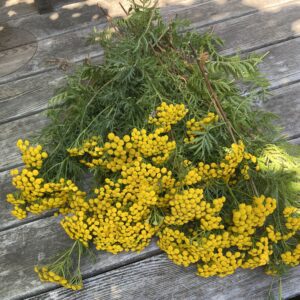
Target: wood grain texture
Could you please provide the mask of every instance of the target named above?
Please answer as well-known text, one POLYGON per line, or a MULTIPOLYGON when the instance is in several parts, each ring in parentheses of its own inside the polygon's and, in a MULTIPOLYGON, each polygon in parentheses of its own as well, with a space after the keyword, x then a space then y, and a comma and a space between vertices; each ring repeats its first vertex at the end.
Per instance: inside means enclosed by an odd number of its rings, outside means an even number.
MULTIPOLYGON (((35 74, 52 70, 58 67, 61 61, 71 62, 72 63, 80 61, 89 56, 92 57, 100 55, 103 53, 99 46, 94 44, 92 45, 87 45, 87 38, 91 32, 91 28, 84 29, 72 32, 53 38, 43 40, 38 43, 38 48, 34 57, 24 66, 16 72, 0 78, 0 84, 15 80, 19 78, 23 78, 27 76, 31 76, 35 74)), ((100 24, 100 28, 104 28, 100 24)))
MULTIPOLYGON (((43 15, 36 14, 23 17, 16 20, 8 21, 2 24, 4 26, 21 28, 30 32, 35 35, 36 39, 39 40, 47 38, 88 26, 98 25, 106 20, 102 11, 97 4, 104 6, 110 14, 110 10, 118 8, 119 13, 114 15, 125 15, 120 7, 118 1, 110 1, 108 6, 103 5, 97 1, 83 1, 64 5, 52 13, 43 15)), ((260 10, 257 7, 244 4, 241 0, 227 0, 226 5, 219 1, 213 0, 174 1, 160 1, 158 6, 162 7, 162 14, 168 18, 178 15, 182 18, 186 18, 193 22, 197 22, 197 27, 216 23, 223 20, 233 18, 258 11, 260 10)), ((261 7, 281 7, 293 2, 292 0, 285 0, 275 1, 271 4, 265 0, 261 0, 261 7)))
MULTIPOLYGON (((20 18, 26 17, 30 15, 33 18, 34 15, 38 15, 38 12, 35 6, 34 1, 35 0, 0 0, 0 22, 2 23, 13 20, 16 20, 20 18)), ((55 11, 59 10, 62 6, 65 6, 78 1, 76 0, 51 0, 52 3, 55 11)), ((79 2, 82 2, 95 3, 98 1, 96 0, 86 0, 82 1, 79 2)))
POLYGON ((36 52, 37 48, 37 44, 35 43, 31 43, 33 44, 26 45, 19 47, 6 50, 0 52, 0 78, 6 76, 8 76, 16 71, 28 63, 32 58, 36 52))
MULTIPOLYGON (((74 71, 82 61, 68 65, 67 70, 57 69, 57 68, 48 72, 41 73, 15 81, 6 83, 1 86, 0 93, 0 124, 41 111, 47 108, 49 99, 66 83, 66 76, 74 71)), ((100 64, 104 57, 101 55, 93 58, 91 62, 95 64, 100 64)))
POLYGON ((0 22, 7 22, 5 21, 17 19, 24 16, 29 15, 37 14, 37 12, 34 5, 34 0, 27 0, 23 1, 17 0, 0 0, 0 22))
MULTIPOLYGON (((34 265, 41 263, 46 257, 48 258, 62 251, 73 244, 60 226, 58 218, 47 218, 41 220, 20 226, 16 229, 7 230, 0 233, 0 277, 5 284, 0 284, 0 298, 6 300, 18 298, 40 293, 56 286, 49 283, 41 284, 36 273, 33 270, 34 265)), ((129 252, 117 255, 113 255, 106 252, 96 252, 96 261, 92 262, 90 258, 86 258, 83 262, 82 267, 82 271, 85 276, 90 276, 116 268, 121 266, 150 256, 159 253, 154 242, 147 249, 138 254, 129 252)))
POLYGON ((300 145, 300 136, 297 137, 289 141, 290 143, 296 145, 300 145))
MULTIPOLYGON (((269 12, 270 11, 262 11, 216 24, 213 28, 215 33, 225 41, 226 49, 223 53, 226 54, 232 54, 238 50, 241 52, 255 50, 261 47, 272 45, 276 43, 296 37, 300 35, 299 21, 300 7, 300 2, 297 0, 291 2, 287 5, 277 6, 278 10, 269 12)), ((201 32, 205 31, 205 27, 198 30, 201 32)), ((193 24, 193 28, 197 29, 197 24, 193 24)))
POLYGON ((0 91, 0 124, 19 117, 28 115, 47 108, 48 101, 54 94, 57 90, 65 84, 65 72, 61 70, 53 70, 49 72, 39 74, 16 81, 5 84, 0 91))
MULTIPOLYGON (((229 300, 233 299, 246 300, 262 300, 269 299, 272 294, 277 298, 279 294, 278 287, 278 279, 273 281, 272 277, 264 274, 262 269, 248 270, 239 269, 235 274, 222 278, 217 277, 205 278, 201 278, 196 275, 196 271, 194 267, 184 268, 174 265, 164 254, 161 254, 117 269, 88 279, 84 281, 85 286, 84 289, 75 292, 60 288, 28 299, 35 300, 44 300, 48 299, 55 300, 87 300, 100 300, 123 299, 134 300, 138 299, 149 300, 185 299, 186 300, 229 300)), ((294 296, 300 293, 299 279, 300 273, 300 267, 291 270, 289 274, 282 277, 282 297, 286 298, 294 296)))
POLYGON ((4 25, 0 31, 0 51, 3 51, 21 46, 25 44, 35 43, 36 39, 34 35, 30 32, 29 31, 22 28, 16 28, 5 26, 4 28, 4 25))
POLYGON ((272 91, 273 96, 270 99, 270 100, 263 104, 264 109, 265 109, 279 115, 280 119, 278 120, 279 124, 283 127, 283 133, 289 137, 295 136, 300 134, 300 82, 292 85, 286 86, 282 88, 272 91))
POLYGON ((83 28, 87 26, 92 26, 107 22, 103 13, 96 4, 89 6, 85 0, 78 6, 74 7, 73 4, 66 5, 50 13, 44 14, 37 14, 22 17, 15 20, 9 20, 4 23, 0 20, 1 25, 5 27, 10 27, 21 28, 30 32, 36 37, 37 41, 56 36, 83 28))
POLYGON ((261 72, 266 75, 271 84, 270 88, 275 89, 283 85, 287 85, 299 81, 300 77, 300 38, 296 38, 290 40, 266 47, 260 49, 253 52, 262 54, 269 53, 264 59, 260 67, 261 72), (287 56, 287 50, 289 54, 287 56))

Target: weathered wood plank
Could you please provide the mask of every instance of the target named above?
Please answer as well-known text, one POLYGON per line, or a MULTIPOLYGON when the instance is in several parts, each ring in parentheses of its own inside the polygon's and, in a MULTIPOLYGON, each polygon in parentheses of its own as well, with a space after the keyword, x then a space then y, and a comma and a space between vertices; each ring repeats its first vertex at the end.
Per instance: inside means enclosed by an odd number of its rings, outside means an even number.
MULTIPOLYGON (((1 298, 6 300, 18 298, 24 298, 30 295, 40 293, 56 286, 49 283, 44 284, 40 283, 38 277, 33 270, 34 265, 40 263, 44 258, 53 256, 71 245, 72 243, 59 224, 59 220, 55 218, 48 218, 27 224, 23 225, 15 229, 8 230, 0 233, 0 277, 5 284, 0 284, 0 294, 1 298)), ((82 270, 85 276, 91 276, 100 272, 104 272, 135 261, 143 259, 159 252, 153 242, 146 250, 140 253, 123 253, 119 255, 114 255, 104 252, 96 252, 96 262, 91 263, 91 259, 85 259, 82 270)))
MULTIPOLYGON (((0 94, 0 124, 16 119, 20 117, 36 113, 47 108, 48 101, 60 87, 62 87, 66 81, 66 75, 73 72, 81 61, 74 64, 70 64, 66 70, 59 69, 55 69, 45 73, 45 72, 1 85, 0 94)), ((91 62, 95 64, 100 64, 104 56, 100 55, 93 58, 91 62)))
POLYGON ((35 37, 28 31, 23 29, 6 27, 3 26, 1 30, 0 31, 0 39, 1 37, 0 44, 0 51, 3 51, 8 49, 15 48, 21 45, 26 44, 30 44, 35 42, 35 37))
MULTIPOLYGON (((36 75, 2 85, 0 91, 0 124, 21 117, 43 110, 47 107, 48 99, 52 97, 55 91, 58 87, 62 86, 65 81, 65 72, 56 69, 49 72, 36 75)), ((261 71, 270 79, 271 87, 275 88, 282 85, 286 85, 300 79, 300 38, 291 40, 269 47, 261 49, 260 52, 270 52, 261 65, 261 71), (286 55, 286 49, 288 49, 290 55, 286 55)), ((100 56, 93 59, 96 64, 101 61, 102 57, 100 56)), ((71 67, 68 71, 74 70, 71 67)))
POLYGON ((0 0, 0 22, 5 22, 8 20, 16 19, 26 15, 38 14, 34 6, 34 0, 0 0))
MULTIPOLYGON (((0 19, 1 23, 10 20, 14 20, 30 15, 37 15, 38 13, 36 8, 34 4, 34 0, 0 0, 0 19)), ((53 4, 54 9, 56 10, 63 6, 76 2, 76 0, 51 0, 53 4)), ((85 0, 88 2, 93 2, 90 0, 85 0)))
POLYGON ((279 115, 280 119, 278 120, 280 125, 284 128, 283 133, 290 137, 295 135, 300 134, 300 82, 293 85, 289 85, 279 89, 272 91, 274 96, 270 98, 270 100, 263 104, 264 109, 265 109, 279 115))
POLYGON ((96 2, 92 5, 87 5, 88 2, 84 1, 76 3, 79 5, 70 4, 48 14, 38 14, 25 16, 16 20, 9 20, 3 24, 1 19, 0 22, 2 26, 10 28, 21 28, 28 31, 35 36, 37 41, 62 34, 82 28, 101 24, 106 22, 106 18, 103 13, 98 7, 96 2))
MULTIPOLYGON (((99 24, 99 19, 103 18, 103 12, 99 9, 98 4, 105 8, 110 15, 117 16, 124 16, 124 13, 119 4, 118 0, 109 1, 108 6, 103 2, 99 3, 96 1, 83 1, 64 6, 50 15, 37 15, 34 17, 24 18, 17 21, 6 23, 10 26, 18 26, 28 30, 34 34, 39 39, 44 38, 48 36, 60 34, 71 29, 74 31, 76 27, 81 27, 95 24, 99 24)), ((264 8, 281 7, 293 4, 294 0, 274 0, 271 4, 269 0, 261 0, 259 8, 254 5, 246 5, 239 0, 228 0, 225 4, 217 0, 200 0, 186 1, 171 0, 167 1, 160 1, 159 5, 162 9, 162 14, 167 17, 178 15, 182 18, 186 18, 192 22, 197 22, 197 27, 216 23, 225 20, 256 12, 264 8)))
MULTIPOLYGON (((37 41, 88 26, 98 25, 107 21, 103 12, 99 7, 100 3, 94 1, 77 1, 76 3, 66 4, 49 14, 39 14, 31 15, 5 22, 0 19, 1 26, 5 28, 21 28, 35 35, 37 41)), ((183 17, 189 17, 191 21, 196 20, 200 17, 205 16, 202 22, 205 24, 215 21, 226 16, 230 18, 234 16, 256 11, 255 8, 242 5, 239 0, 229 0, 229 5, 222 7, 213 0, 206 0, 183 1, 174 0, 170 1, 159 1, 162 8, 162 13, 167 16, 172 15, 179 14, 183 17), (187 7, 187 3, 192 4, 187 7)), ((117 0, 109 1, 109 5, 101 4, 109 14, 112 10, 115 16, 125 15, 117 0)), ((291 0, 280 0, 288 3, 291 0)))
POLYGON ((300 136, 297 137, 289 141, 290 143, 296 145, 300 145, 300 136))
MULTIPOLYGON (((68 300, 75 299, 80 300, 84 300, 88 299, 93 300, 99 299, 103 300, 116 299, 143 299, 147 300, 162 299, 215 300, 227 300, 236 299, 251 300, 249 299, 261 300, 270 299, 273 293, 275 299, 279 297, 279 280, 265 275, 261 269, 249 270, 238 270, 235 274, 222 278, 217 277, 207 278, 201 278, 196 275, 194 266, 186 269, 173 264, 163 253, 146 259, 91 278, 84 280, 85 288, 82 290, 74 292, 61 288, 30 298, 32 300, 43 300, 48 299, 57 300, 61 299, 68 300)), ((300 293, 299 279, 300 273, 300 267, 291 270, 290 273, 282 277, 282 297, 286 298, 294 296, 300 293)))
MULTIPOLYGON (((291 1, 288 5, 277 6, 275 11, 262 11, 223 22, 214 25, 214 32, 225 41, 226 49, 223 53, 226 54, 232 54, 238 50, 242 52, 255 50, 264 46, 272 45, 278 42, 290 39, 300 35, 299 22, 300 7, 299 0, 291 1)), ((193 24, 193 28, 197 29, 197 24, 193 24)), ((201 32, 205 31, 204 27, 199 30, 201 32)))
POLYGON ((54 94, 56 90, 63 86, 65 82, 65 72, 62 70, 52 70, 54 71, 39 74, 31 76, 31 77, 12 82, 2 85, 0 92, 0 124, 19 117, 34 113, 47 108, 48 101, 54 94))
MULTIPOLYGON (((58 64, 62 59, 67 61, 74 62, 80 61, 89 56, 92 57, 101 55, 102 51, 97 44, 87 45, 87 37, 91 32, 91 28, 87 28, 73 32, 72 32, 53 38, 43 40, 38 43, 38 48, 33 58, 29 62, 16 72, 0 78, 0 84, 4 83, 35 74, 51 70, 57 68, 58 64), (54 63, 57 59, 58 63, 54 63)), ((104 25, 99 25, 99 28, 103 28, 104 25)), ((29 45, 24 45, 22 47, 26 47, 29 45)), ((18 52, 22 55, 21 51, 18 52)))
POLYGON ((254 51, 256 53, 269 53, 265 58, 263 62, 260 66, 260 69, 266 76, 269 80, 271 85, 270 88, 274 89, 282 85, 287 85, 293 82, 299 81, 300 77, 300 38, 296 38, 290 40, 273 45, 254 51), (287 52, 289 53, 287 56, 287 52))
MULTIPOLYGON (((74 49, 82 48, 84 36, 80 35, 84 32, 86 36, 92 31, 92 26, 85 29, 71 34, 73 33, 67 33, 53 38, 45 39, 39 42, 39 47, 37 52, 33 59, 29 63, 16 73, 0 78, 0 84, 6 82, 14 80, 21 77, 29 76, 37 72, 44 72, 54 68, 44 63, 51 58, 51 54, 61 58, 68 58, 74 61, 78 61, 77 53, 74 49), (88 28, 90 28, 90 32, 88 32, 88 28)), ((194 8, 189 16, 190 18, 192 15, 197 19, 201 16, 200 12, 204 12, 205 21, 202 21, 194 27, 204 26, 204 24, 212 24, 216 18, 218 23, 223 18, 228 19, 231 14, 237 14, 239 1, 232 0, 235 5, 230 5, 224 6, 221 10, 216 4, 212 5, 212 2, 205 3, 194 8), (216 17, 216 7, 218 7, 219 15, 220 16, 216 17), (225 9, 227 13, 224 15, 221 11, 225 9)), ((283 26, 280 30, 281 35, 287 34, 287 26, 283 26)), ((183 16, 190 10, 182 9, 183 16)), ((230 30, 232 30, 235 24, 230 24, 230 30)), ((262 17, 258 17, 261 22, 265 21, 262 17)), ((289 11, 283 14, 286 18, 289 11)), ((277 7, 279 8, 284 4, 280 3, 277 7)), ((103 29, 103 25, 96 25, 103 29)), ((295 1, 288 1, 288 3, 292 3, 295 1)), ((234 29, 239 31, 239 27, 234 29)), ((229 43, 229 48, 233 46, 229 43)), ((93 52, 89 54, 93 57, 93 52)), ((180 15, 180 9, 177 14, 180 15)), ((252 12, 254 8, 250 8, 252 12)), ((263 23, 259 23, 260 27, 263 23)), ((273 43, 277 40, 273 39, 273 43)), ((231 35, 234 36, 234 35, 231 31, 231 35)), ((241 14, 244 15, 245 11, 241 14)), ((276 27, 276 24, 272 25, 276 27)), ((257 30, 259 28, 253 28, 257 30)), ((282 22, 281 18, 279 21, 282 22)), ((277 38, 277 36, 273 37, 277 38)), ((261 37, 260 41, 262 41, 261 37)))
POLYGON ((6 76, 8 76, 19 69, 23 66, 30 61, 36 52, 37 48, 37 43, 32 43, 34 44, 24 45, 24 46, 6 50, 0 52, 0 67, 1 65, 0 74, 0 78, 6 76))

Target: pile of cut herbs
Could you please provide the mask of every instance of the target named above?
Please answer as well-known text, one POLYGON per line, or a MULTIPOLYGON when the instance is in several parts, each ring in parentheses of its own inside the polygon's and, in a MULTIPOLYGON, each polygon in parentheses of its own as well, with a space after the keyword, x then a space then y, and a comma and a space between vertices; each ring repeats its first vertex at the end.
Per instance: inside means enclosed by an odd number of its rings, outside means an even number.
POLYGON ((70 78, 65 88, 52 99, 48 114, 50 122, 34 140, 17 141, 25 166, 21 171, 13 170, 12 175, 17 192, 6 197, 13 206, 12 214, 21 220, 30 213, 38 215, 49 210, 61 219, 60 224, 75 244, 52 262, 34 267, 41 280, 54 282, 75 290, 83 287, 80 270, 80 258, 92 247, 116 254, 123 251, 140 251, 149 245, 153 237, 157 237, 157 244, 174 263, 186 267, 193 264, 199 276, 225 276, 233 273, 239 268, 252 269, 263 266, 267 274, 279 275, 300 263, 299 158, 290 155, 288 146, 277 127, 275 117, 253 105, 265 99, 268 83, 257 67, 264 57, 253 54, 244 57, 219 55, 223 42, 212 33, 201 34, 191 31, 188 24, 175 18, 168 22, 163 20, 156 6, 148 0, 132 1, 126 17, 111 21, 108 28, 101 32, 95 31, 90 40, 101 45, 105 55, 102 65, 94 65, 87 62, 70 78))

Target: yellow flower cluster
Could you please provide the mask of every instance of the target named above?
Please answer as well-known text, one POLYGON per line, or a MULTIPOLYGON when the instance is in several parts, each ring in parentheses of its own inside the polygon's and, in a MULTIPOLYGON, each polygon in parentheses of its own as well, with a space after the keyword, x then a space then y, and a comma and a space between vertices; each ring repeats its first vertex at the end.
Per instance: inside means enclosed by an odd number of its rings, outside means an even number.
POLYGON ((165 195, 165 199, 170 199, 169 203, 168 203, 171 210, 169 214, 165 216, 164 222, 167 224, 178 225, 182 225, 190 221, 195 220, 200 220, 201 227, 203 230, 224 229, 224 225, 219 224, 223 220, 217 215, 221 210, 225 201, 225 197, 218 198, 213 200, 212 204, 204 200, 203 199, 203 189, 193 189, 185 190, 181 193, 169 194, 165 195))
POLYGON ((47 158, 48 154, 47 153, 42 151, 42 146, 38 145, 35 147, 30 146, 30 144, 28 140, 22 141, 24 140, 18 140, 17 142, 17 146, 20 150, 22 155, 22 159, 26 166, 26 167, 40 169, 42 166, 43 159, 47 158))
POLYGON ((202 162, 198 163, 198 167, 191 168, 183 181, 183 184, 188 185, 193 185, 202 181, 208 181, 214 179, 218 179, 222 178, 225 182, 229 182, 231 178, 237 177, 237 170, 239 166, 243 163, 244 164, 241 169, 241 173, 246 180, 250 178, 248 173, 249 169, 248 161, 250 161, 254 164, 258 163, 256 157, 246 152, 244 144, 241 141, 237 144, 232 144, 230 148, 221 163, 217 164, 217 163, 206 164, 202 162))
POLYGON ((290 206, 285 208, 284 207, 283 213, 284 219, 285 217, 285 222, 284 224, 286 228, 285 233, 283 233, 279 231, 275 231, 274 227, 273 225, 269 225, 266 229, 268 236, 269 239, 275 243, 276 243, 281 240, 285 241, 289 239, 295 235, 300 229, 300 211, 299 209, 295 207, 290 206))
MULTIPOLYGON (((42 146, 31 147, 28 141, 23 142, 18 140, 18 144, 21 150, 25 147, 29 149, 25 159, 27 167, 20 172, 16 169, 11 171, 11 175, 13 176, 12 183, 19 191, 17 195, 11 194, 7 194, 7 201, 14 205, 14 209, 12 210, 12 214, 19 219, 23 219, 27 216, 27 212, 38 214, 53 209, 59 208, 61 213, 69 211, 71 206, 77 206, 76 202, 82 202, 85 195, 85 193, 80 191, 76 185, 70 180, 61 179, 58 183, 50 182, 46 182, 43 178, 39 177, 39 172, 38 168, 42 167, 43 160, 48 156, 46 155, 40 155, 39 160, 33 159, 36 155, 35 149, 40 149, 37 151, 41 152, 42 150, 42 146)), ((42 152, 43 153, 47 154, 46 152, 42 152)))
POLYGON ((240 250, 247 250, 251 248, 253 243, 252 242, 252 236, 245 233, 239 234, 241 233, 236 233, 230 232, 230 238, 231 246, 235 246, 240 250))
MULTIPOLYGON (((47 182, 41 177, 43 161, 47 156, 40 145, 32 147, 28 141, 17 141, 26 167, 21 171, 15 170, 11 171, 13 185, 19 190, 19 194, 7 194, 7 201, 15 205, 12 214, 21 219, 25 217, 28 212, 39 213, 53 209, 57 210, 56 214, 62 214, 61 226, 78 247, 88 247, 92 244, 99 250, 104 250, 115 254, 124 251, 141 251, 149 244, 153 236, 158 235, 158 245, 174 263, 184 266, 197 263, 198 275, 205 277, 216 275, 222 277, 233 273, 239 267, 252 269, 264 265, 272 266, 272 243, 291 238, 300 230, 299 208, 287 207, 282 211, 285 221, 284 231, 276 232, 269 216, 274 213, 277 203, 275 199, 262 195, 247 198, 244 203, 229 198, 235 196, 230 188, 225 196, 220 195, 219 190, 210 190, 209 184, 215 179, 223 186, 250 179, 250 170, 259 170, 256 157, 246 151, 242 141, 232 144, 230 148, 226 148, 224 157, 218 162, 207 163, 199 162, 194 165, 179 152, 180 159, 168 163, 177 145, 167 132, 187 115, 187 110, 184 105, 168 105, 164 102, 156 109, 156 115, 149 118, 149 122, 157 127, 151 132, 135 128, 127 135, 120 137, 111 132, 104 138, 94 136, 84 142, 81 146, 68 149, 69 154, 90 168, 99 167, 108 176, 94 191, 94 195, 89 196, 78 188, 71 180, 61 179, 56 182, 47 182), (169 164, 174 172, 168 168, 169 164)), ((81 279, 77 275, 70 279, 65 278, 63 270, 49 265, 35 268, 41 280, 53 282, 75 290, 82 287, 81 279)), ((205 130, 205 126, 217 121, 218 117, 213 113, 210 113, 200 121, 192 119, 187 122, 187 136, 186 143, 192 143, 195 137, 194 132, 205 130)), ((292 266, 299 264, 300 256, 300 245, 294 249, 281 254, 282 263, 292 266)), ((71 257, 71 252, 62 261, 61 266, 71 257)), ((268 272, 274 272, 270 266, 268 272)))
POLYGON ((187 138, 184 139, 184 142, 187 143, 191 143, 195 139, 195 135, 194 133, 198 131, 204 131, 206 126, 213 123, 218 121, 218 115, 215 114, 211 112, 209 112, 204 118, 198 121, 197 122, 195 118, 191 119, 186 122, 187 134, 187 138))
POLYGON ((269 261, 269 256, 273 253, 269 244, 269 241, 267 237, 261 237, 259 241, 255 243, 254 247, 250 250, 249 249, 248 254, 249 258, 244 262, 243 263, 241 267, 244 268, 248 268, 253 269, 257 267, 266 265, 269 261))
POLYGON ((235 270, 241 266, 243 261, 243 255, 239 252, 224 251, 222 248, 219 248, 212 258, 208 264, 198 264, 198 275, 204 277, 208 277, 218 275, 216 276, 223 277, 232 274, 236 271, 235 270))
POLYGON ((151 208, 154 207, 159 200, 159 194, 170 189, 174 186, 174 180, 172 177, 172 173, 165 168, 159 168, 154 166, 149 163, 145 163, 139 157, 131 164, 127 165, 123 165, 120 179, 115 182, 107 178, 105 186, 95 190, 96 198, 87 200, 88 205, 87 209, 80 208, 77 214, 71 217, 66 217, 62 221, 62 225, 71 239, 80 240, 85 246, 91 240, 98 250, 105 250, 113 253, 117 253, 121 251, 140 251, 148 245, 151 239, 159 228, 150 224, 149 219, 151 215, 151 208))
POLYGON ((184 104, 172 104, 168 105, 166 102, 162 102, 162 104, 156 108, 155 116, 150 116, 148 120, 149 123, 152 124, 156 125, 158 127, 163 128, 163 132, 167 132, 171 130, 171 125, 174 125, 184 118, 188 111, 185 107, 184 104))
POLYGON ((281 257, 284 263, 291 266, 296 266, 300 264, 300 244, 298 243, 296 247, 293 251, 288 251, 281 254, 281 257))
POLYGON ((281 240, 285 241, 294 236, 296 232, 295 231, 291 231, 284 234, 278 231, 275 231, 274 226, 272 225, 270 225, 266 227, 267 234, 269 239, 273 242, 276 243, 281 240))
POLYGON ((54 283, 59 284, 66 288, 68 288, 74 290, 80 290, 82 287, 82 283, 78 284, 74 284, 69 282, 66 278, 58 274, 53 271, 49 270, 49 269, 47 266, 39 268, 37 265, 34 269, 35 271, 38 275, 41 281, 48 281, 54 283))
MULTIPOLYGON (((120 179, 121 184, 111 182, 99 190, 97 199, 90 200, 90 209, 93 214, 94 220, 92 232, 94 236, 93 242, 98 250, 105 250, 113 253, 117 253, 121 251, 140 251, 148 245, 151 239, 156 232, 158 228, 149 224, 149 219, 151 211, 151 207, 157 200, 156 193, 152 188, 142 177, 142 173, 147 170, 144 166, 135 166, 135 168, 140 167, 141 172, 137 177, 140 175, 139 182, 136 182, 128 176, 124 175, 124 179, 120 179)), ((129 168, 128 172, 130 175, 131 171, 129 168)))
POLYGON ((79 211, 78 213, 72 216, 66 216, 61 222, 61 224, 65 231, 69 236, 71 239, 80 241, 85 247, 88 247, 88 241, 92 239, 91 230, 91 228, 87 225, 89 225, 86 221, 86 215, 82 212, 84 211, 79 211))
POLYGON ((299 231, 300 229, 300 209, 297 209, 299 208, 289 206, 284 209, 283 214, 286 220, 285 226, 290 230, 291 230, 296 233, 296 231, 299 231))
POLYGON ((84 143, 82 147, 69 149, 68 150, 71 156, 81 156, 80 162, 91 168, 97 166, 101 166, 115 172, 120 171, 123 165, 129 164, 138 157, 151 158, 152 162, 158 165, 163 163, 169 159, 171 153, 176 147, 175 141, 169 141, 169 137, 161 134, 165 131, 161 128, 157 128, 153 133, 147 134, 146 129, 138 130, 135 127, 132 131, 130 136, 126 134, 122 139, 113 133, 108 133, 108 141, 101 148, 98 142, 99 140, 94 137, 84 143))
POLYGON ((276 200, 272 198, 262 195, 259 197, 254 197, 252 205, 248 205, 244 203, 240 204, 238 209, 233 210, 233 226, 230 227, 230 231, 237 233, 247 235, 251 235, 255 233, 256 228, 263 226, 267 217, 268 216, 273 213, 276 207, 276 200))
POLYGON ((184 190, 183 193, 176 193, 173 195, 173 200, 170 201, 169 204, 171 208, 171 214, 166 216, 164 220, 166 224, 172 224, 181 225, 195 219, 199 219, 205 215, 206 203, 203 199, 203 189, 190 189, 188 190, 184 190))
POLYGON ((202 262, 207 263, 213 260, 215 252, 218 249, 223 249, 230 248, 231 246, 231 236, 229 232, 227 231, 222 231, 222 233, 218 234, 211 233, 207 236, 202 237, 197 239, 197 233, 195 237, 198 242, 198 246, 199 256, 202 262))
POLYGON ((163 163, 168 160, 169 156, 176 147, 176 141, 169 141, 168 135, 160 136, 164 132, 164 128, 157 128, 153 134, 147 135, 146 130, 137 131, 137 129, 133 129, 131 136, 133 143, 133 147, 140 153, 142 157, 146 158, 151 157, 153 163, 158 165, 163 163))
POLYGON ((93 157, 97 157, 103 155, 103 149, 97 146, 100 141, 100 138, 96 136, 94 136, 87 140, 86 140, 80 148, 74 148, 68 149, 69 155, 72 156, 81 156, 87 153, 93 157))
POLYGON ((224 229, 224 225, 220 224, 222 220, 222 219, 219 215, 225 201, 225 197, 224 196, 219 198, 214 199, 212 205, 210 203, 206 203, 205 213, 201 219, 200 218, 201 227, 203 230, 210 231, 216 229, 224 229))
POLYGON ((172 260, 175 264, 182 265, 186 267, 193 263, 196 263, 200 258, 197 243, 191 243, 189 239, 185 235, 184 233, 167 227, 163 231, 158 234, 159 238, 158 245, 162 250, 166 252, 170 260, 172 260))

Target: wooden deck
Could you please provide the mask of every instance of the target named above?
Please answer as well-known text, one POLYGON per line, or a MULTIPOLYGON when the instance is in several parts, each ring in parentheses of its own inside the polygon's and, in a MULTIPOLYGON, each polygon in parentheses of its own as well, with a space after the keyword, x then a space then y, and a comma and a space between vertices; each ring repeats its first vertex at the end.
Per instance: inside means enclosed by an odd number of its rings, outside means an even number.
MULTIPOLYGON (((143 253, 126 253, 116 256, 106 253, 98 253, 96 263, 85 261, 83 269, 85 289, 75 293, 49 283, 40 283, 33 269, 33 265, 65 248, 70 242, 68 238, 58 224, 58 220, 47 215, 41 216, 32 216, 22 221, 15 220, 10 214, 10 205, 5 202, 5 194, 13 190, 10 184, 9 172, 11 168, 22 166, 21 158, 15 146, 17 138, 25 138, 47 122, 44 114, 48 100, 59 86, 65 82, 65 75, 88 56, 94 61, 101 62, 104 53, 96 46, 86 46, 86 37, 94 27, 103 28, 107 21, 95 3, 99 2, 112 16, 121 15, 117 0, 55 1, 55 11, 49 14, 39 15, 33 5, 33 0, 0 0, 0 198, 0 299, 78 299, 89 300, 122 299, 250 299, 267 299, 272 285, 272 291, 277 298, 279 291, 279 282, 265 275, 260 269, 252 271, 241 270, 225 278, 211 278, 205 279, 195 276, 195 269, 186 269, 173 265, 153 242, 143 253)), ((265 104, 265 108, 281 115, 281 123, 291 142, 300 144, 300 0, 161 0, 160 5, 165 16, 188 17, 197 31, 204 32, 213 26, 215 32, 225 40, 224 54, 232 54, 238 50, 248 54, 253 51, 270 53, 261 67, 271 82, 272 98, 265 104)), ((282 298, 289 298, 300 294, 300 268, 295 268, 282 279, 282 298)))

